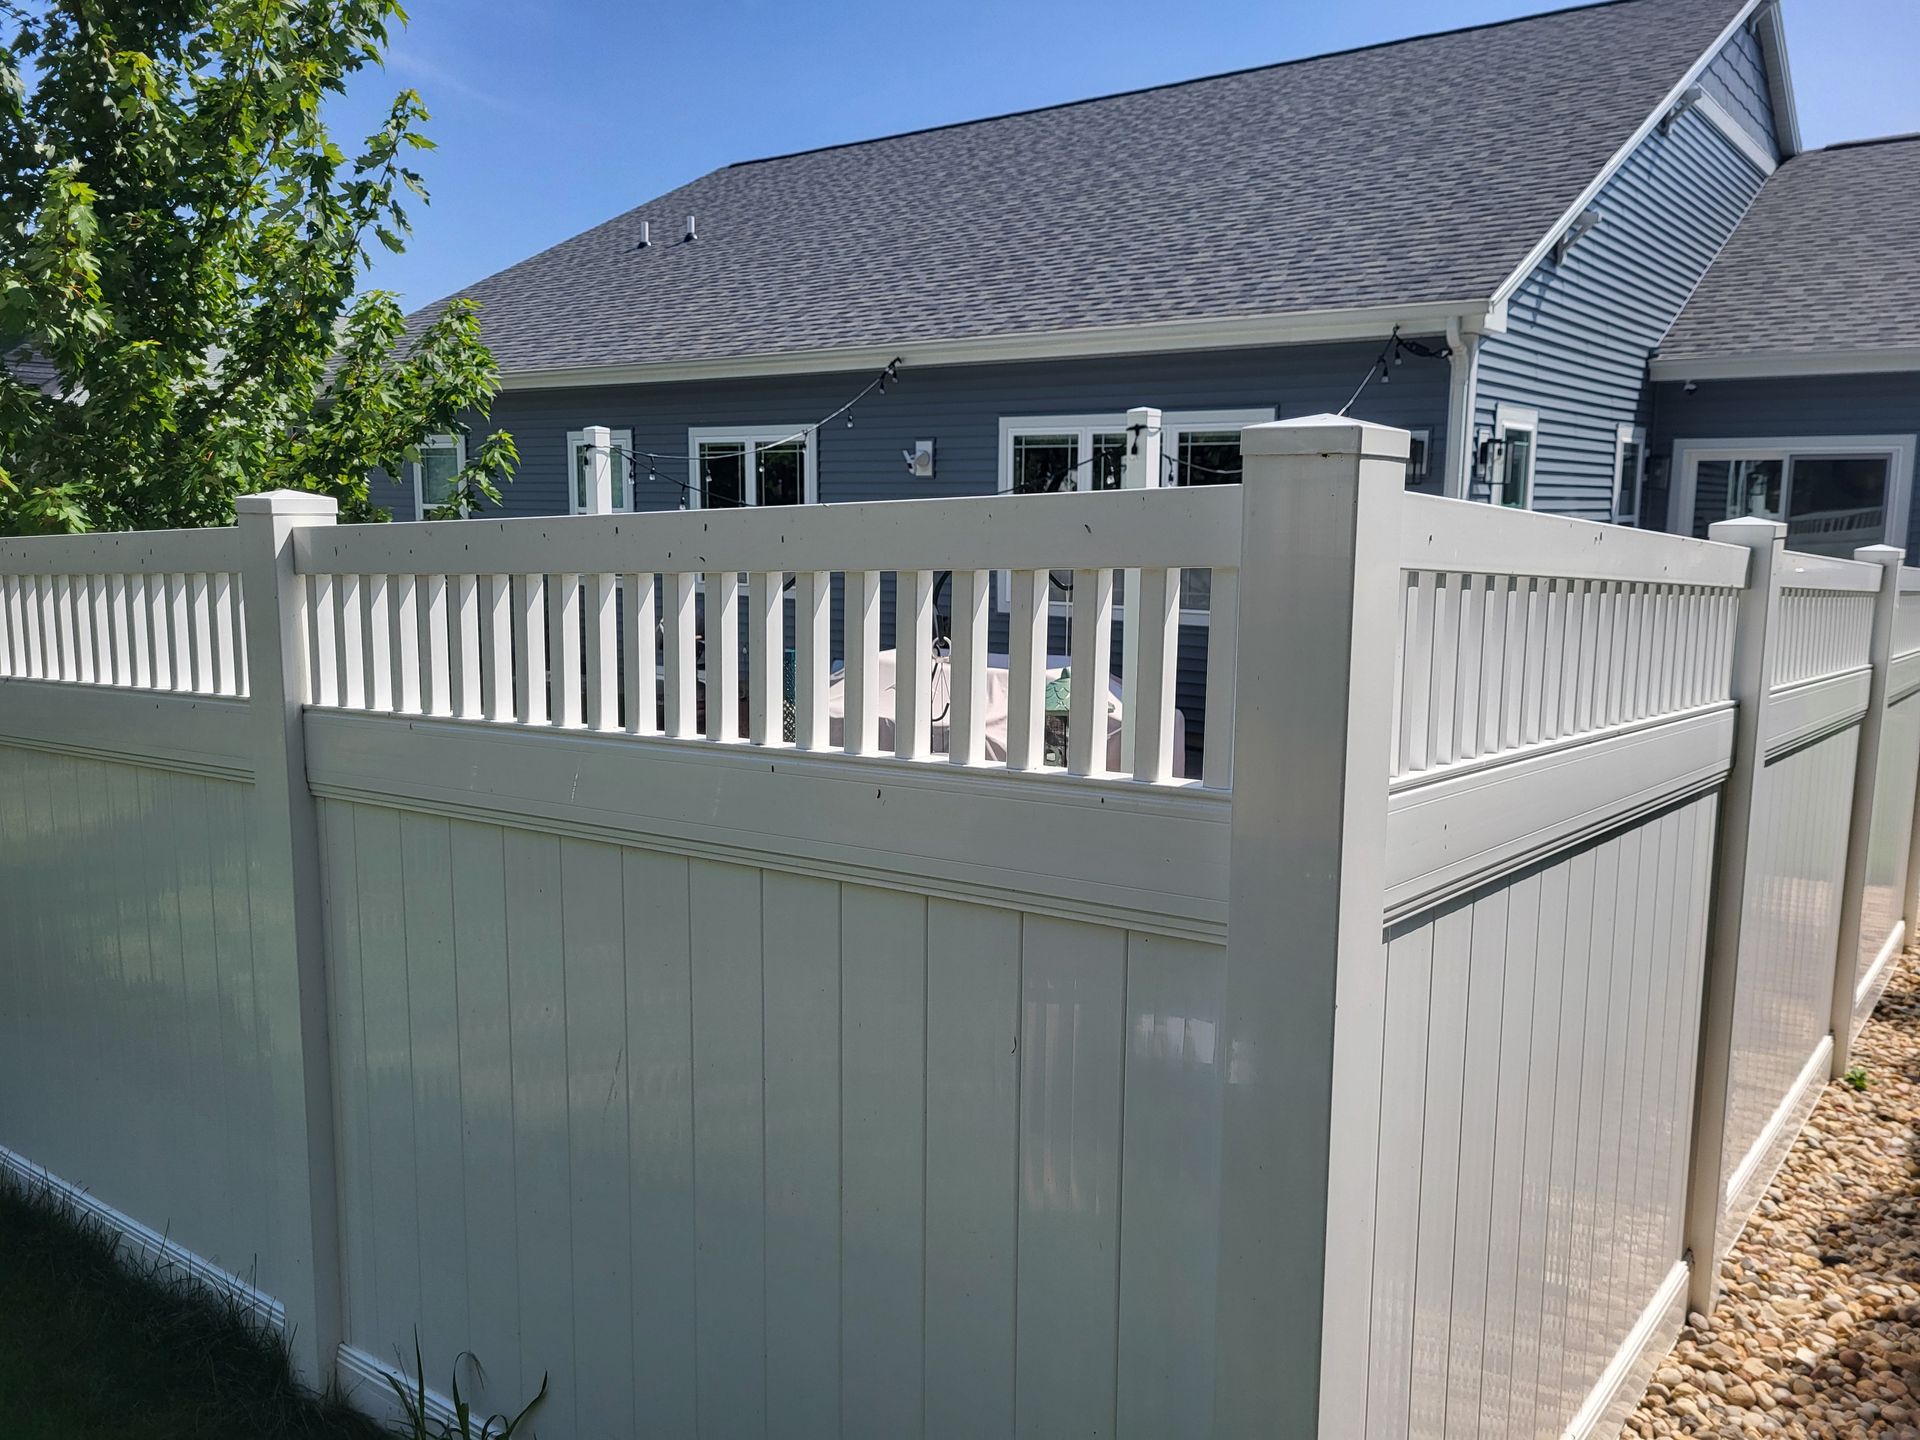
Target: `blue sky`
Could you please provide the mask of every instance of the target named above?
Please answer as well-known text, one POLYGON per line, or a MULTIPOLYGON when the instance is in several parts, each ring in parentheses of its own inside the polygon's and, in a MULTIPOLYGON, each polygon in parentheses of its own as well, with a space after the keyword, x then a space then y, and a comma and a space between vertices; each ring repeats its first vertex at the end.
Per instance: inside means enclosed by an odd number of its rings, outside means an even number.
MULTIPOLYGON (((704 0, 668 5, 652 0, 415 0, 412 25, 396 38, 386 75, 368 75, 335 118, 343 137, 366 132, 398 87, 418 88, 434 115, 429 130, 441 147, 424 159, 433 205, 419 210, 407 254, 380 257, 368 283, 401 291, 412 309, 725 163, 1123 90, 1556 8, 1539 0, 1325 0, 1243 0, 1170 6, 1163 0, 801 0, 704 0)), ((1920 0, 1784 0, 1790 57, 1806 145, 1920 129, 1920 0)))

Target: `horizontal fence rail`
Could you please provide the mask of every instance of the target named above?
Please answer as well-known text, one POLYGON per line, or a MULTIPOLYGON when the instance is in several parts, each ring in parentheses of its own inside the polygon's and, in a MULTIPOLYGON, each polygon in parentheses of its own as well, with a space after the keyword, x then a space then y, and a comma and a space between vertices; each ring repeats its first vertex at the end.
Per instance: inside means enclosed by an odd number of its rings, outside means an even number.
POLYGON ((1396 666, 1396 716, 1391 773, 1397 778, 1728 701, 1737 597, 1745 578, 1746 554, 1731 547, 1522 512, 1468 510, 1430 497, 1408 496, 1402 526, 1403 589, 1396 666))
MULTIPOLYGON (((296 566, 309 588, 311 700, 327 707, 918 760, 1168 783, 1173 781, 1181 571, 1211 571, 1210 646, 1230 656, 1236 637, 1239 494, 1229 486, 1182 489, 498 522, 455 521, 399 526, 319 528, 296 539, 296 566), (1110 680, 1116 634, 1136 626, 1137 675, 1123 678, 1117 707, 1110 680), (1064 746, 1049 741, 1048 691, 1070 672, 1064 746), (1066 655, 1048 645, 1053 605, 1065 597, 1066 655), (882 654, 882 605, 890 589, 893 650, 882 654), (1004 607, 1006 655, 992 655, 989 640, 1004 607), (834 668, 834 612, 839 611, 841 665, 834 668)), ((1231 674, 1225 664, 1209 670, 1209 712, 1231 717, 1231 674)), ((1211 751, 1204 782, 1225 788, 1226 746, 1211 751)))
POLYGON ((245 608, 236 531, 219 529, 0 540, 0 677, 230 697, 247 695, 245 608))

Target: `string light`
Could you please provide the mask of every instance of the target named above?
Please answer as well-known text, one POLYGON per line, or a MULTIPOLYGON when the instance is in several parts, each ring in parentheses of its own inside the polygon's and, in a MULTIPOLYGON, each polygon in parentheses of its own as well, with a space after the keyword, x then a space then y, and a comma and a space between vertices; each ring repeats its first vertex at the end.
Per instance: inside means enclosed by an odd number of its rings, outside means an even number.
MULTIPOLYGON (((629 494, 638 476, 638 464, 641 459, 648 461, 647 478, 650 483, 663 480, 679 487, 681 508, 686 508, 688 496, 700 495, 702 508, 713 508, 712 485, 703 471, 698 484, 672 475, 662 475, 657 467, 660 462, 693 465, 687 456, 639 450, 625 450, 615 445, 603 447, 583 447, 597 450, 605 447, 614 457, 625 456, 628 469, 629 494)), ((844 417, 848 429, 854 428, 854 409, 862 400, 877 392, 884 395, 888 382, 898 383, 901 360, 895 356, 851 399, 819 420, 801 428, 790 435, 771 440, 751 442, 755 452, 779 448, 811 437, 834 420, 844 417)), ((745 498, 722 498, 721 507, 746 507, 745 498)))
POLYGON ((1405 354, 1411 353, 1417 357, 1432 359, 1448 359, 1452 353, 1450 347, 1443 346, 1436 348, 1415 340, 1402 338, 1399 328, 1396 324, 1382 349, 1369 366, 1365 375, 1345 404, 1335 413, 1344 417, 1371 382, 1377 378, 1382 385, 1390 384, 1390 369, 1402 363, 1405 354))

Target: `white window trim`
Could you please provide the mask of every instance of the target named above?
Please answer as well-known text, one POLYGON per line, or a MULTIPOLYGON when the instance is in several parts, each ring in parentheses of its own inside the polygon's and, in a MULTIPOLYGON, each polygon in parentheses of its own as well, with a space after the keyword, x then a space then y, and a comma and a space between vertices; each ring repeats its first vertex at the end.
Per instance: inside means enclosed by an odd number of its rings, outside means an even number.
MULTIPOLYGON (((609 431, 615 452, 614 489, 616 494, 625 496, 626 504, 613 504, 613 513, 631 513, 635 484, 632 464, 633 446, 631 429, 622 428, 609 431), (621 473, 622 456, 626 457, 627 466, 626 473, 621 473)), ((569 431, 566 438, 565 469, 570 514, 588 513, 580 508, 576 454, 586 445, 586 431, 581 429, 569 431)))
MULTIPOLYGON (((456 462, 455 467, 456 473, 464 469, 467 463, 465 437, 459 434, 438 434, 427 437, 421 447, 422 451, 429 449, 454 448, 456 462)), ((423 465, 421 460, 413 460, 408 467, 411 472, 417 519, 424 519, 426 510, 423 491, 423 465)), ((463 504, 461 511, 463 519, 468 512, 463 504)))
MULTIPOLYGON (((1002 416, 999 422, 998 493, 1011 493, 1014 439, 1017 434, 1073 432, 1084 447, 1090 434, 1124 432, 1127 424, 1125 411, 1075 414, 1002 416)), ((1161 433, 1163 453, 1177 454, 1178 439, 1185 431, 1238 429, 1275 420, 1275 407, 1242 407, 1224 409, 1163 411, 1161 433)), ((1007 611, 1010 588, 1004 572, 996 572, 994 605, 1002 612, 1007 611)), ((1208 622, 1208 611, 1181 608, 1180 623, 1204 627, 1208 622)), ((1055 614, 1066 613, 1066 601, 1055 597, 1051 605, 1055 614)), ((1115 603, 1115 616, 1124 616, 1124 604, 1115 603)), ((1075 490, 1083 471, 1076 468, 1073 478, 1075 490)))
MULTIPOLYGON (((1058 415, 1002 416, 999 422, 999 454, 997 487, 1000 493, 1010 493, 1012 485, 1014 436, 1025 433, 1075 433, 1085 444, 1085 437, 1094 432, 1124 432, 1127 424, 1125 411, 1058 415)), ((1228 409, 1172 411, 1163 412, 1161 426, 1163 453, 1175 452, 1181 434, 1185 431, 1235 429, 1275 420, 1274 407, 1246 407, 1228 409)), ((1075 470, 1074 489, 1079 488, 1080 471, 1075 470)))
MULTIPOLYGON (((703 497, 699 466, 699 454, 701 445, 711 443, 747 443, 757 445, 797 440, 803 440, 803 504, 814 504, 818 501, 817 431, 809 424, 690 428, 688 432, 688 471, 686 497, 688 509, 702 508, 703 497)), ((758 506, 758 484, 757 465, 747 464, 745 478, 748 506, 758 506)))
POLYGON ((1815 434, 1781 437, 1675 439, 1672 445, 1673 461, 1667 520, 1670 532, 1691 535, 1698 465, 1702 461, 1745 459, 1780 459, 1783 463, 1783 504, 1789 504, 1791 459, 1795 455, 1889 454, 1890 458, 1884 542, 1905 548, 1910 497, 1914 481, 1914 459, 1920 438, 1913 434, 1836 436, 1815 434))
POLYGON ((1421 458, 1421 467, 1417 472, 1409 460, 1409 482, 1424 480, 1432 473, 1432 430, 1428 427, 1414 427, 1408 431, 1411 441, 1419 442, 1421 458))
POLYGON ((1617 426, 1614 465, 1615 503, 1614 524, 1639 525, 1647 464, 1647 432, 1645 427, 1622 423, 1617 426), (1632 484, 1633 509, 1629 512, 1618 510, 1619 475, 1626 448, 1629 444, 1638 444, 1638 466, 1632 484))
MULTIPOLYGON (((1534 496, 1539 450, 1540 431, 1538 411, 1531 408, 1502 403, 1496 406, 1494 428, 1495 440, 1504 442, 1510 431, 1523 430, 1531 434, 1527 469, 1524 477, 1521 509, 1531 511, 1534 507, 1534 496)), ((1488 503, 1498 506, 1503 477, 1489 476, 1488 503)), ((1499 465, 1504 472, 1505 456, 1503 443, 1499 451, 1499 465)))

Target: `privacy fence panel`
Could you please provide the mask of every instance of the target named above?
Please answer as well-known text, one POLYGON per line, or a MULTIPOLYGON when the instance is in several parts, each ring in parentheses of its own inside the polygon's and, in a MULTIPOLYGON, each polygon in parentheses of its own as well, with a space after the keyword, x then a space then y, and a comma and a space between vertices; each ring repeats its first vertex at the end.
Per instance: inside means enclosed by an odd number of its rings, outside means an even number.
POLYGON ((1405 566, 1396 665, 1395 780, 1389 803, 1384 1004, 1376 1016, 1381 1054, 1364 1380, 1323 1433, 1434 1437, 1588 1432, 1637 1394, 1631 1367, 1654 1335, 1670 1335, 1684 1291, 1684 1208, 1718 794, 1732 755, 1731 665, 1745 555, 1724 547, 1407 497, 1395 537, 1405 566))
POLYGON ((289 1079, 281 1057, 299 1052, 254 915, 259 896, 252 872, 253 768, 247 736, 241 533, 234 529, 0 542, 0 1016, 0 1166, 28 1184, 65 1181, 80 1202, 126 1232, 135 1253, 181 1266, 238 1293, 268 1319, 284 1323, 283 1296, 300 1285, 283 1202, 278 1097, 289 1079))
POLYGON ((1883 571, 1876 565, 1795 554, 1776 548, 1766 551, 1775 567, 1776 603, 1766 639, 1769 661, 1745 887, 1721 1163, 1726 1193, 1716 1254, 1725 1248, 1752 1211, 1828 1075, 1831 1063, 1831 1011, 1845 907, 1844 890, 1857 767, 1862 763, 1862 735, 1874 681, 1870 655, 1876 599, 1883 571))
MULTIPOLYGON (((1118 562, 1173 553, 1232 577, 1237 500, 1162 492, 1104 507, 1032 507, 1017 529, 975 504, 774 515, 683 517, 614 546, 609 521, 576 526, 571 549, 522 525, 339 529, 308 546, 322 703, 307 712, 308 772, 321 812, 340 1151, 347 1369, 366 1375, 420 1331, 430 1376, 471 1348, 487 1365, 486 1404, 507 1407, 553 1374, 542 1434, 1165 1434, 1207 1423, 1212 1408, 1227 795, 1170 779, 1172 633, 1143 636, 1141 670, 1161 679, 1126 710, 1138 779, 1111 775, 1107 745, 1040 754, 1046 562, 1072 571, 1075 597, 1103 596, 1118 562), (931 647, 933 567, 956 566, 953 640, 935 705, 924 665, 882 668, 878 628, 847 604, 845 670, 828 671, 829 576, 859 602, 894 592, 931 647), (995 558, 1042 603, 1015 649, 1007 746, 985 754, 986 607, 995 558), (377 645, 378 595, 427 598, 377 645), (794 633, 793 737, 782 732, 784 629, 794 633)), ((1111 601, 1076 599, 1074 659, 1110 651, 1111 601)), ((1112 721, 1088 703, 1068 732, 1107 734, 1112 721)))
POLYGON ((1886 699, 1864 877, 1854 983, 1852 1027, 1857 1033, 1883 990, 1889 974, 1887 965, 1910 938, 1911 888, 1916 792, 1920 785, 1920 570, 1902 567, 1890 637, 1886 699))

